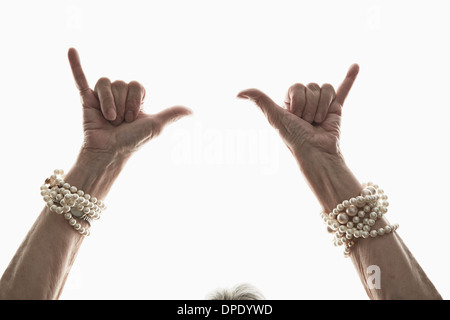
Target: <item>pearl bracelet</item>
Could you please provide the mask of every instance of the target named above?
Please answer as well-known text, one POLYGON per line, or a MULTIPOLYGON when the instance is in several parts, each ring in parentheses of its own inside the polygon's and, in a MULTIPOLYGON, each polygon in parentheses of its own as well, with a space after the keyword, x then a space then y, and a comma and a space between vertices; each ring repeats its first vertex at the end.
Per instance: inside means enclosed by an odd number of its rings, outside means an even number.
POLYGON ((321 217, 327 225, 328 231, 334 234, 334 246, 340 246, 345 245, 344 254, 347 258, 350 254, 350 249, 355 243, 356 239, 381 236, 395 231, 400 226, 397 224, 389 225, 372 231, 372 227, 377 220, 387 213, 389 204, 387 200, 388 198, 384 191, 375 184, 369 182, 363 185, 363 190, 359 196, 346 200, 339 204, 328 214, 322 212, 321 217))
POLYGON ((69 225, 81 234, 86 236, 90 235, 90 229, 82 227, 80 223, 77 222, 77 219, 86 221, 90 226, 92 220, 96 220, 100 219, 102 212, 107 209, 104 202, 88 194, 81 190, 78 190, 75 186, 71 186, 62 179, 63 171, 57 169, 45 182, 41 187, 41 195, 50 211, 63 215, 64 219, 68 221, 69 225))

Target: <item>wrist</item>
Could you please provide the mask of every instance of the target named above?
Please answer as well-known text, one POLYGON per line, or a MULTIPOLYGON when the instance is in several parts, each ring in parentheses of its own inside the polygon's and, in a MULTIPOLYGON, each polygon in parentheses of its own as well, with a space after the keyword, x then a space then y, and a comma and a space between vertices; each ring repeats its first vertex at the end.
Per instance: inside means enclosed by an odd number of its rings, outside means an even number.
POLYGON ((118 154, 115 154, 103 152, 98 152, 82 148, 74 165, 66 174, 65 181, 71 185, 73 185, 87 193, 100 199, 104 199, 107 195, 114 182, 119 175, 122 169, 126 163, 129 157, 118 154))
POLYGON ((338 204, 357 195, 361 192, 362 188, 360 183, 353 174, 346 164, 342 155, 340 152, 334 153, 330 153, 314 148, 302 149, 302 154, 295 154, 296 159, 303 174, 311 189, 320 203, 325 212, 330 212, 338 204))

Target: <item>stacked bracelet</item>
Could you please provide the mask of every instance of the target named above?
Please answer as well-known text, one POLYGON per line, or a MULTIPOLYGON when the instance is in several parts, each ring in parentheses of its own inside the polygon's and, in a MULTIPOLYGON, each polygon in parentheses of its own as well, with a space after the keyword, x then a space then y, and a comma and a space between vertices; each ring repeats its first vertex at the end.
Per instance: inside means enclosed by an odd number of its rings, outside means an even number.
POLYGON ((96 220, 100 219, 102 212, 107 209, 104 202, 78 189, 74 186, 71 186, 62 179, 63 171, 57 169, 45 182, 41 187, 41 195, 50 211, 63 215, 64 219, 67 220, 70 225, 81 234, 86 236, 90 235, 90 229, 82 227, 80 223, 77 222, 77 219, 86 221, 90 226, 92 220, 96 220))
POLYGON ((337 246, 345 245, 344 254, 347 258, 350 253, 350 249, 358 238, 364 238, 381 236, 395 231, 399 226, 398 224, 388 225, 384 227, 371 230, 377 220, 387 213, 387 208, 389 204, 383 190, 373 183, 363 184, 363 190, 359 196, 346 200, 339 204, 328 214, 322 212, 321 217, 327 225, 328 231, 334 234, 334 244, 337 246))

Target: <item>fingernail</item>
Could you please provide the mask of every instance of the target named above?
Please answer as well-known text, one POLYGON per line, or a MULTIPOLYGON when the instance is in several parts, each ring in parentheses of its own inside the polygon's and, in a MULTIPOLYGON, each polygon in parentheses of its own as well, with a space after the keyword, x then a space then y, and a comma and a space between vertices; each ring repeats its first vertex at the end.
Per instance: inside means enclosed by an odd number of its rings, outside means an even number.
POLYGON ((134 118, 133 112, 131 111, 127 111, 125 117, 125 121, 128 122, 132 122, 134 118))

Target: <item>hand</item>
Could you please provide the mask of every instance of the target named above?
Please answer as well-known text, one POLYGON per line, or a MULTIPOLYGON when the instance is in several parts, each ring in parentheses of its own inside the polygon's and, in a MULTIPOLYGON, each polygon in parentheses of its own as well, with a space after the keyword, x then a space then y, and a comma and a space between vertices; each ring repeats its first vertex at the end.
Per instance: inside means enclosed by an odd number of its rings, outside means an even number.
POLYGON ((84 135, 83 150, 96 153, 102 153, 114 155, 129 156, 146 142, 160 134, 163 129, 167 124, 192 113, 189 109, 179 106, 171 107, 153 115, 146 114, 141 109, 145 95, 145 88, 137 82, 133 81, 128 84, 122 81, 116 81, 112 83, 106 78, 99 79, 93 91, 89 86, 81 65, 78 53, 73 47, 68 53, 68 57, 76 85, 80 93, 83 109, 83 121, 84 135))
POLYGON ((341 117, 343 104, 354 82, 359 71, 359 66, 354 63, 350 68, 344 80, 336 92, 330 84, 325 84, 321 87, 314 83, 310 83, 306 87, 301 84, 296 84, 290 87, 285 99, 285 108, 280 107, 270 98, 262 92, 256 89, 251 89, 245 90, 239 93, 237 97, 249 99, 256 103, 266 115, 270 124, 277 129, 288 147, 297 159, 303 157, 301 156, 313 149, 323 151, 330 154, 335 154, 340 153, 339 146, 341 117))

